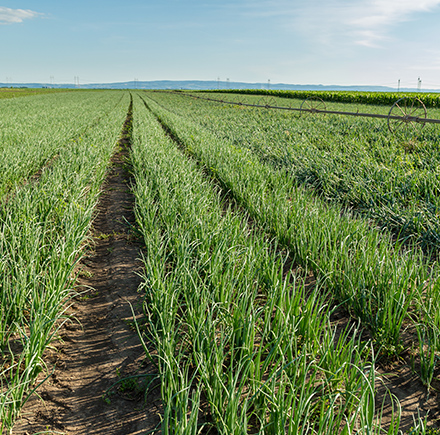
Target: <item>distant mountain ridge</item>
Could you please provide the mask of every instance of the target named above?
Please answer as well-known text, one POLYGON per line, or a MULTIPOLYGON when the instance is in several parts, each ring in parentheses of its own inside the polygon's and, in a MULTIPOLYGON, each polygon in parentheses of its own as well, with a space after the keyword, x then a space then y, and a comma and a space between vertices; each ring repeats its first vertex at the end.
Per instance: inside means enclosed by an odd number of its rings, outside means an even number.
MULTIPOLYGON (((156 81, 133 81, 109 83, 80 84, 79 88, 88 89, 174 89, 197 90, 228 89, 262 89, 285 90, 298 90, 303 91, 307 90, 338 91, 355 91, 378 92, 397 92, 397 88, 382 86, 378 86, 354 85, 350 86, 332 85, 317 85, 309 84, 305 85, 276 83, 255 83, 215 81, 189 80, 178 81, 170 80, 158 80, 156 81)), ((65 89, 78 88, 75 84, 22 83, 21 83, 0 83, 0 87, 16 87, 65 89)), ((428 89, 419 90, 414 88, 400 88, 399 92, 440 92, 440 90, 428 89)))

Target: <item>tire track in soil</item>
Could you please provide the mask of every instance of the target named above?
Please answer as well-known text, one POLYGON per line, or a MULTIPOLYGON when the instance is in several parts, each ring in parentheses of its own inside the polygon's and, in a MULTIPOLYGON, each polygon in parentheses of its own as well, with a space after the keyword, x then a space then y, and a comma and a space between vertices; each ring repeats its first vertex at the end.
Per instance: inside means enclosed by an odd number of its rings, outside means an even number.
MULTIPOLYGON (((34 394, 22 410, 22 417, 14 428, 13 434, 33 434, 37 432, 78 435, 93 434, 144 434, 159 424, 161 411, 160 387, 153 389, 145 398, 133 382, 121 382, 117 387, 111 388, 119 379, 138 374, 155 374, 155 367, 145 359, 145 353, 138 337, 132 326, 132 312, 128 301, 132 304, 137 315, 141 315, 140 296, 136 291, 142 279, 137 275, 143 269, 139 259, 142 245, 131 232, 129 224, 135 225, 134 198, 129 188, 129 176, 125 167, 130 143, 127 137, 131 123, 131 115, 129 111, 119 149, 113 157, 109 173, 104 185, 92 231, 93 240, 91 252, 79 263, 77 283, 80 291, 88 289, 82 296, 76 297, 68 311, 71 318, 59 331, 60 340, 52 343, 53 348, 47 350, 45 360, 56 364, 54 372, 37 391, 40 397, 34 394), (103 394, 110 388, 110 392, 104 401, 103 394)), ((142 386, 147 378, 139 378, 137 385, 142 386)))

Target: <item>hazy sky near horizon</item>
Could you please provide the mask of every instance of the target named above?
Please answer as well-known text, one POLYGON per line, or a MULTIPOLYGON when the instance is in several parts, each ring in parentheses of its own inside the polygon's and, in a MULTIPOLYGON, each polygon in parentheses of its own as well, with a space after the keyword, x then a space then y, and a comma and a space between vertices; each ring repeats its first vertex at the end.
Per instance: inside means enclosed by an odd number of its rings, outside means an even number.
POLYGON ((82 83, 100 83, 134 80, 208 80, 260 82, 303 84, 374 85, 396 86, 399 79, 402 87, 417 87, 418 77, 422 82, 422 88, 440 89, 440 0, 191 0, 124 0, 78 0, 74 2, 41 0, 37 1, 6 1, 0 3, 0 82, 18 83, 35 82, 73 83, 76 76, 82 83))

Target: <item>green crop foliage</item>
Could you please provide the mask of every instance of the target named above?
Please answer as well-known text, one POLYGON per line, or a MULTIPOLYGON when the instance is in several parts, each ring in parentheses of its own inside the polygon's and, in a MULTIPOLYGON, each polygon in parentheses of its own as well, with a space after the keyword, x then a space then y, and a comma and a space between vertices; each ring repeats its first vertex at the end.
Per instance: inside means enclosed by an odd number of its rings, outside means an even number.
POLYGON ((44 94, 62 93, 71 92, 74 90, 70 89, 61 89, 39 88, 24 88, 8 87, 0 88, 0 99, 5 99, 22 97, 33 96, 44 94))
MULTIPOLYGON (((438 300, 439 285, 437 264, 421 248, 417 240, 397 238, 386 229, 374 224, 370 217, 365 218, 348 210, 337 201, 330 201, 319 192, 297 182, 289 172, 266 161, 249 146, 240 146, 242 126, 246 135, 246 123, 254 127, 254 112, 237 105, 232 108, 214 103, 215 109, 208 108, 207 104, 180 96, 161 93, 142 94, 148 106, 178 143, 200 163, 227 193, 284 246, 288 248, 295 263, 313 272, 314 276, 321 280, 334 299, 340 303, 372 333, 375 350, 386 357, 398 355, 402 351, 401 330, 404 323, 410 321, 420 307, 423 313, 423 323, 428 331, 438 331, 438 314, 432 300, 438 300), (202 117, 220 127, 216 131, 203 124, 202 117), (237 133, 236 140, 225 132, 228 123, 237 133), (228 116, 234 109, 235 119, 228 116), (215 111, 218 121, 209 113, 215 111), (223 112, 228 121, 221 120, 223 112)), ((257 132, 262 139, 273 131, 279 133, 277 125, 262 131, 266 124, 264 118, 271 120, 273 116, 265 110, 265 115, 258 115, 261 129, 257 132)), ((432 357, 431 353, 422 356, 422 378, 429 380, 432 357)), ((319 119, 302 121, 295 118, 298 130, 309 123, 320 123, 319 119)), ((419 336, 420 350, 424 348, 425 333, 419 336)), ((330 151, 327 158, 333 158, 330 151)))
MULTIPOLYGON (((161 430, 164 434, 218 433, 223 434, 399 434, 400 403, 389 393, 393 409, 387 430, 381 425, 384 404, 376 403, 377 358, 396 358, 403 350, 402 329, 413 324, 420 378, 429 391, 438 361, 440 320, 437 252, 440 244, 438 131, 427 125, 419 135, 390 135, 384 121, 331 115, 304 116, 294 112, 240 106, 235 92, 214 95, 237 102, 229 105, 189 98, 185 93, 141 92, 134 96, 130 159, 138 234, 143 238, 143 282, 139 290, 144 294, 142 327, 134 322, 147 355, 158 368, 163 407, 161 430), (333 310, 342 308, 350 319, 344 328, 331 322, 333 310)), ((1 100, 0 143, 0 367, 0 432, 10 432, 23 406, 50 368, 44 361, 44 350, 56 335, 73 292, 72 272, 83 253, 97 200, 129 106, 128 92, 77 92, 51 93, 1 100)), ((349 93, 293 93, 248 91, 238 97, 264 106, 264 98, 270 97, 281 106, 299 107, 303 99, 315 94, 326 101, 330 110, 387 114, 393 95, 349 93)), ((143 387, 137 379, 124 378, 116 385, 122 391, 143 387)), ((417 420, 413 433, 426 433, 427 421, 417 420)), ((437 99, 432 95, 433 118, 437 116, 437 99)))
MULTIPOLYGON (((44 350, 52 341, 61 323, 69 300, 74 293, 72 275, 75 265, 83 255, 88 230, 94 215, 94 208, 124 121, 128 105, 128 94, 103 93, 97 100, 101 106, 97 109, 87 98, 82 99, 79 94, 59 94, 15 100, 15 117, 28 120, 31 113, 42 109, 44 102, 49 113, 52 104, 57 104, 59 113, 70 114, 70 120, 63 131, 65 139, 60 138, 57 146, 58 157, 42 170, 38 177, 15 188, 0 209, 0 419, 4 433, 9 432, 28 397, 37 387, 36 380, 39 372, 49 370, 43 359, 44 350), (82 110, 88 110, 88 116, 83 114, 82 110), (76 125, 75 112, 80 123, 76 125), (63 105, 68 106, 68 110, 63 109, 63 105)), ((38 132, 43 132, 42 119, 35 115, 38 132)), ((44 125, 53 133, 47 119, 44 125)), ((33 154, 29 151, 27 158, 32 159, 33 154)))
MULTIPOLYGON (((183 96, 168 97, 181 102, 178 113, 189 117, 200 126, 208 129, 219 138, 228 140, 238 149, 249 149, 264 163, 289 174, 298 185, 304 186, 326 200, 340 204, 349 212, 359 214, 373 220, 382 227, 391 230, 399 240, 409 243, 417 242, 426 252, 436 253, 440 245, 439 195, 440 189, 440 174, 438 126, 426 125, 419 137, 394 135, 389 132, 385 120, 360 119, 333 115, 300 116, 295 113, 218 104, 201 100, 191 100, 183 96)), ((383 112, 380 107, 372 106, 363 107, 332 104, 331 110, 372 113, 383 112)), ((277 103, 282 106, 290 105, 280 99, 277 103)), ((258 100, 253 97, 248 101, 254 103, 258 100)), ((295 105, 299 107, 301 102, 297 101, 295 105)))
POLYGON ((118 94, 87 92, 72 92, 68 93, 56 93, 39 95, 11 100, 0 100, 0 111, 2 115, 0 119, 0 200, 16 186, 51 162, 68 143, 78 141, 83 133, 110 112, 119 98, 118 94))
POLYGON ((403 97, 420 98, 424 103, 426 107, 440 108, 440 96, 436 93, 423 93, 385 92, 370 92, 348 91, 295 91, 246 89, 244 90, 226 90, 213 90, 209 93, 224 93, 248 95, 269 96, 303 100, 312 97, 318 97, 325 101, 344 103, 383 105, 391 106, 399 99, 403 97))
MULTIPOLYGON (((145 343, 151 339, 158 354, 145 350, 160 372, 164 415, 161 429, 163 433, 194 433, 212 427, 220 434, 280 434, 381 433, 374 407, 375 369, 371 343, 361 341, 358 328, 347 329, 338 337, 329 320, 329 294, 323 289, 326 279, 318 280, 312 292, 306 290, 303 279, 306 273, 286 271, 291 254, 264 227, 252 223, 248 211, 236 209, 222 199, 222 189, 212 179, 225 173, 217 162, 189 159, 165 133, 141 100, 135 100, 132 158, 137 221, 145 243, 144 257, 145 327, 141 336, 145 343), (203 396, 203 412, 199 410, 203 396)), ((224 142, 221 146, 229 163, 228 173, 243 174, 243 180, 234 184, 249 190, 257 186, 261 165, 252 173, 224 142)), ((199 130, 188 124, 176 126, 159 106, 151 104, 152 109, 189 150, 198 150, 199 130)), ((229 189, 229 182, 222 178, 220 185, 229 189)), ((212 148, 205 151, 212 155, 212 148)))

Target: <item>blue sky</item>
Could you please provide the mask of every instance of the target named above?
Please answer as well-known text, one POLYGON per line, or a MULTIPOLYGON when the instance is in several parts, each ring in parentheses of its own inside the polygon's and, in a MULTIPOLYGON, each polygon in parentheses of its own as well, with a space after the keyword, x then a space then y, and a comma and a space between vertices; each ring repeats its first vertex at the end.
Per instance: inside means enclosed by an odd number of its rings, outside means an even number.
POLYGON ((440 88, 440 0, 205 0, 124 0, 78 0, 71 2, 48 0, 33 1, 8 1, 0 3, 0 82, 36 82, 73 83, 76 76, 83 83, 99 83, 134 80, 220 80, 281 83, 305 84, 376 85, 396 86, 399 79, 402 87, 417 87, 418 76, 422 82, 422 88, 440 88))

